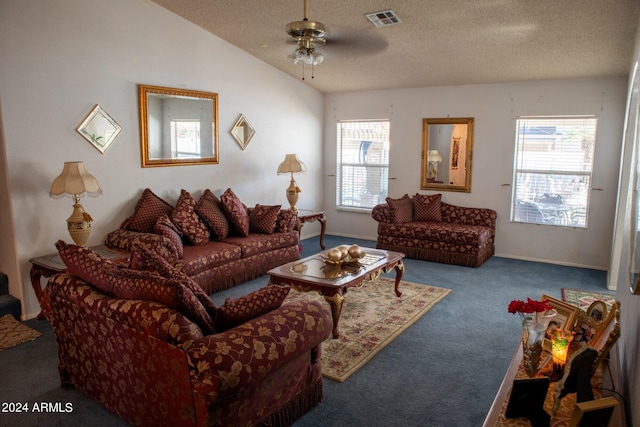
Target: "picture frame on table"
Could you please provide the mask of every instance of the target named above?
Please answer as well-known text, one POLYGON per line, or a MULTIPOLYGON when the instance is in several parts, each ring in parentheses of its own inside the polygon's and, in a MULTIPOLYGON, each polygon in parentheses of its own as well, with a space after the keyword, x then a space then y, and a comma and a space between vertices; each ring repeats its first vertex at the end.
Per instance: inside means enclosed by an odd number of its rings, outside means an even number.
POLYGON ((541 300, 548 300, 548 303, 555 309, 557 313, 555 317, 550 320, 549 329, 551 329, 555 326, 556 328, 567 332, 571 332, 575 325, 579 308, 566 302, 556 299, 543 293, 541 300))
POLYGON ((604 398, 589 401, 576 403, 576 405, 569 424, 569 427, 583 427, 595 425, 613 427, 613 415, 618 405, 618 401, 613 397, 606 397, 604 398))

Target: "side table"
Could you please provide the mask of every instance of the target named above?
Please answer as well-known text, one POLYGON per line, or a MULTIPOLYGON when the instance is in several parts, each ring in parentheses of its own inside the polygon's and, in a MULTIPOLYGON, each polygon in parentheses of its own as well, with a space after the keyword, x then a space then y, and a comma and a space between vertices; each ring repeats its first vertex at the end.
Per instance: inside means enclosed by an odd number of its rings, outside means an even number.
POLYGON ((324 211, 319 211, 305 210, 299 209, 298 212, 297 219, 296 228, 300 237, 301 230, 304 224, 308 222, 319 221, 321 225, 320 244, 321 249, 325 249, 324 240, 325 233, 326 229, 326 216, 324 211))
MULTIPOLYGON (((41 300, 44 289, 41 282, 42 277, 48 278, 58 273, 66 272, 67 268, 58 253, 54 253, 30 259, 29 261, 32 265, 30 272, 30 279, 33 288, 39 303, 41 300)), ((104 246, 91 247, 91 250, 105 258, 114 261, 124 260, 128 258, 128 254, 110 249, 104 246)), ((43 320, 44 316, 41 311, 38 315, 38 319, 43 320)))

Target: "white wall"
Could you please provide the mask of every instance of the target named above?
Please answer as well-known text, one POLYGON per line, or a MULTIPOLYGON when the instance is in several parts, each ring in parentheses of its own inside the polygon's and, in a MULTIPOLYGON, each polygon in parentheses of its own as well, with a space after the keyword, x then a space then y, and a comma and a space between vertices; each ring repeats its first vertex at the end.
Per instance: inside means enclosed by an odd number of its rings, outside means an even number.
MULTIPOLYGON (((230 186, 246 204, 287 204, 285 193, 290 178, 276 175, 277 168, 286 153, 296 152, 309 171, 295 177, 303 192, 298 206, 313 209, 321 208, 322 197, 321 162, 323 95, 147 0, 0 1, 0 99, 2 107, 0 142, 6 154, 6 162, 0 161, 0 171, 8 179, 0 178, 3 237, 0 242, 1 268, 10 275, 10 293, 23 300, 23 317, 33 317, 40 310, 29 281, 29 258, 55 252, 54 242, 59 239, 70 241, 65 221, 72 211, 72 199, 52 199, 47 196, 51 182, 61 172, 64 161, 82 160, 101 185, 103 196, 83 199, 82 204, 95 220, 88 245, 101 244, 106 234, 117 227, 130 214, 142 190, 148 187, 171 203, 176 201, 183 187, 197 198, 206 187, 219 194, 230 186), (149 168, 141 168, 137 89, 138 83, 215 92, 219 94, 220 165, 149 168), (100 104, 125 129, 103 156, 74 130, 96 104, 100 104), (240 113, 244 114, 258 132, 243 152, 229 133, 240 113), (13 227, 6 235, 4 226, 13 227)), ((311 225, 302 232, 317 232, 311 225)))
POLYGON ((608 267, 612 236, 627 82, 626 78, 610 78, 409 89, 330 94, 325 97, 324 202, 328 217, 327 228, 330 233, 348 236, 364 236, 375 239, 378 227, 370 215, 335 211, 335 177, 336 169, 336 122, 340 120, 390 118, 391 124, 389 196, 396 198, 404 194, 429 193, 420 190, 422 118, 475 117, 471 193, 443 192, 443 200, 456 205, 493 208, 498 212, 496 243, 496 254, 501 256, 604 269, 608 267), (516 117, 526 115, 564 115, 598 115, 597 137, 588 229, 510 223, 509 219, 516 117))
POLYGON ((616 298, 621 304, 621 334, 618 344, 620 358, 621 378, 623 385, 622 395, 626 396, 629 426, 640 427, 640 324, 639 320, 640 310, 640 295, 632 295, 629 290, 630 284, 630 265, 629 258, 630 240, 633 240, 630 226, 632 221, 631 204, 634 187, 634 171, 638 170, 638 156, 640 152, 640 140, 637 133, 640 119, 640 70, 638 64, 640 60, 640 25, 636 37, 633 65, 630 69, 627 110, 628 116, 625 128, 623 150, 620 163, 620 182, 613 248, 611 256, 611 266, 608 276, 610 286, 617 289, 616 298))

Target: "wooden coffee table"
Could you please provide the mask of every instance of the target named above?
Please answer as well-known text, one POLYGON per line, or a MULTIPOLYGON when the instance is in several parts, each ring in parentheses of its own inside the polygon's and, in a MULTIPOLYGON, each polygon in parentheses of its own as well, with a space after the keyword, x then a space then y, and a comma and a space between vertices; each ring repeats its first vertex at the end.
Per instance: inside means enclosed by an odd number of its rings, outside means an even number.
POLYGON ((387 273, 392 270, 396 270, 395 293, 397 297, 402 295, 399 286, 404 270, 403 253, 369 248, 362 248, 366 256, 354 264, 331 265, 325 262, 321 256, 326 251, 295 261, 283 265, 268 271, 270 277, 268 285, 288 285, 301 292, 317 291, 329 304, 332 312, 333 326, 332 334, 334 338, 339 338, 339 317, 348 288, 358 286, 367 281, 375 280, 383 273, 387 273))

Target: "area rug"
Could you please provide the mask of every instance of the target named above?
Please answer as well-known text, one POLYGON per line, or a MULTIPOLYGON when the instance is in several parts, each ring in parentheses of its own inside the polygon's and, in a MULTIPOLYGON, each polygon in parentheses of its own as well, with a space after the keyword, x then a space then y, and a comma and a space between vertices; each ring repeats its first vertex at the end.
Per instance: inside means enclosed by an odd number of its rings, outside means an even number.
MULTIPOLYGON (((402 297, 395 297, 394 286, 395 280, 382 277, 374 281, 365 283, 362 287, 350 288, 345 297, 339 323, 340 335, 338 339, 329 338, 322 343, 322 366, 323 376, 339 382, 343 382, 410 326, 452 290, 402 281, 399 288, 402 292, 402 297)), ((285 302, 307 299, 317 300, 328 306, 324 298, 315 292, 302 293, 292 289, 285 302)))
POLYGON ((28 341, 34 340, 43 334, 25 325, 18 322, 13 315, 9 314, 4 316, 0 317, 0 351, 10 348, 28 341))
POLYGON ((608 309, 615 300, 615 293, 607 293, 587 291, 568 289, 562 288, 562 297, 563 301, 578 307, 583 310, 586 311, 591 304, 595 301, 600 300, 604 301, 608 309))

